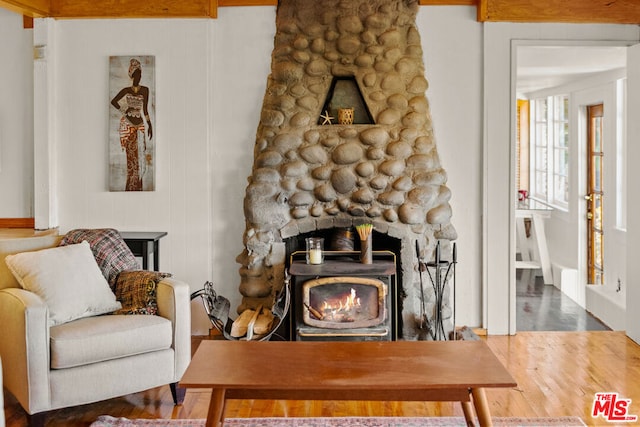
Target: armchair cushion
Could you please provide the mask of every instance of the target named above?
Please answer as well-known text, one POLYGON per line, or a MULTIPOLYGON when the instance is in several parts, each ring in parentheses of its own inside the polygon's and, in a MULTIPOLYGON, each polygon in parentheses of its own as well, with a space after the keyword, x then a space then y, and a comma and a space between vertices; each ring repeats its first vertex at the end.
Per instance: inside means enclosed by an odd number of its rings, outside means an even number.
POLYGON ((5 262, 22 287, 34 293, 44 300, 49 310, 49 321, 52 326, 85 317, 112 312, 121 308, 121 304, 117 301, 114 294, 100 271, 87 242, 79 244, 30 252, 26 252, 6 256, 5 262))
POLYGON ((109 228, 101 229, 75 229, 68 232, 60 242, 60 246, 80 243, 86 240, 90 246, 97 263, 112 289, 114 288, 117 277, 119 273, 125 270, 132 270, 139 269, 139 264, 135 257, 120 235, 117 230, 109 228))
POLYGON ((172 346, 173 339, 172 324, 170 320, 159 316, 141 316, 108 315, 80 319, 50 328, 51 369, 61 369, 79 366, 161 350, 168 349, 172 346))

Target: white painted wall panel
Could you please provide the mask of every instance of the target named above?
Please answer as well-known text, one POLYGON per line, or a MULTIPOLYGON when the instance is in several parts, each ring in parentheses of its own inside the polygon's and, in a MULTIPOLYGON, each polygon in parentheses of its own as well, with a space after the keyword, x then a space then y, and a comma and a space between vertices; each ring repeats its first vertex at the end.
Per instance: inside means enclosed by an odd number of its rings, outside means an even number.
MULTIPOLYGON (((189 283, 194 291, 210 278, 213 269, 211 257, 211 204, 208 126, 210 111, 208 92, 210 81, 208 62, 210 55, 209 20, 72 20, 56 22, 57 77, 56 86, 58 107, 56 131, 60 232, 79 227, 110 227, 130 231, 167 231, 169 235, 161 240, 160 268, 189 283), (156 55, 156 117, 153 125, 156 144, 156 192, 108 192, 108 110, 110 106, 108 94, 108 59, 109 55, 156 55)), ((196 332, 207 332, 208 324, 195 324, 196 332)))
POLYGON ((11 218, 33 217, 33 196, 34 192, 33 167, 33 30, 23 28, 23 20, 21 15, 0 8, 0 155, 0 217, 11 218))
POLYGON ((452 192, 451 204, 453 213, 452 222, 458 233, 457 245, 458 253, 456 305, 456 321, 457 325, 482 326, 482 289, 481 285, 482 257, 482 190, 482 24, 475 21, 476 7, 440 6, 419 8, 417 23, 421 35, 427 79, 430 84, 426 94, 430 104, 437 148, 443 168, 448 172, 448 186, 452 192))
POLYGON ((213 81, 210 149, 211 153, 212 223, 213 244, 212 248, 213 276, 214 281, 231 301, 234 311, 242 299, 238 289, 240 281, 239 266, 234 259, 243 251, 243 235, 245 228, 243 204, 247 179, 252 170, 256 132, 259 122, 263 99, 270 70, 275 30, 275 7, 239 7, 235 8, 220 8, 218 19, 212 22, 213 46, 214 55, 210 58, 213 81))

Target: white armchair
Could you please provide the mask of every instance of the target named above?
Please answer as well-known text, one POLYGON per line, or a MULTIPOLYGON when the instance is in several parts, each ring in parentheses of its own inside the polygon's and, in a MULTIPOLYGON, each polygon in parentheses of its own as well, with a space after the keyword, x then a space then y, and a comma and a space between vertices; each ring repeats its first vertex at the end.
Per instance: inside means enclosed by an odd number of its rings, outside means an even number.
POLYGON ((50 308, 40 296, 21 287, 7 267, 5 261, 6 255, 56 247, 61 237, 50 235, 25 238, 0 240, 0 356, 3 365, 4 385, 16 398, 29 416, 30 425, 43 425, 47 411, 94 402, 141 391, 170 383, 175 403, 180 404, 185 392, 176 388, 190 360, 191 354, 190 319, 190 289, 186 283, 166 277, 157 283, 157 315, 94 315, 52 325, 50 308))

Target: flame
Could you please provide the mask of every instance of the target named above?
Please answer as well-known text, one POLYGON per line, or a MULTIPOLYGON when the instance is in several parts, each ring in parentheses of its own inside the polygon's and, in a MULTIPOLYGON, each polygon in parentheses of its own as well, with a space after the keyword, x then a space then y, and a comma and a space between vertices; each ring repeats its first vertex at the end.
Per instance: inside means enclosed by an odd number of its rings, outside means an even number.
POLYGON ((324 316, 324 320, 342 318, 353 310, 361 307, 361 300, 357 295, 355 289, 351 288, 350 293, 342 297, 322 301, 322 312, 324 316))

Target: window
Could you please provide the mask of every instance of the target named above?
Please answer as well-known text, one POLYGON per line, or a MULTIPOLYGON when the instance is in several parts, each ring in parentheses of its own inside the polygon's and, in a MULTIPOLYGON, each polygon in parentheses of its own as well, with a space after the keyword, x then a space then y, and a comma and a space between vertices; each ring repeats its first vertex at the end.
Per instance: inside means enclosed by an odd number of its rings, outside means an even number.
POLYGON ((563 95, 535 99, 532 103, 533 112, 531 130, 532 152, 530 157, 531 161, 531 196, 561 209, 568 209, 569 163, 569 123, 568 119, 569 101, 568 96, 563 95))

